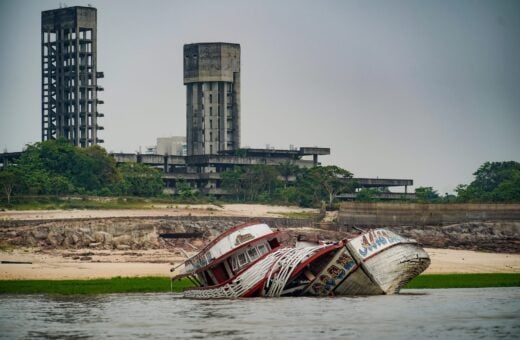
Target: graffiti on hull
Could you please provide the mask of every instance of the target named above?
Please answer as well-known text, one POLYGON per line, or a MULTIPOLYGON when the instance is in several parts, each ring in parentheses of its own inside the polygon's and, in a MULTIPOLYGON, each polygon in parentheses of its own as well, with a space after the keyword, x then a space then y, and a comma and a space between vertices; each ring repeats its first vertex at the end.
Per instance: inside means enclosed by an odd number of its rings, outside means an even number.
POLYGON ((346 248, 342 250, 338 251, 338 253, 326 268, 318 275, 316 279, 309 288, 309 291, 314 295, 319 295, 324 296, 329 295, 334 288, 356 267, 356 263, 346 248))
POLYGON ((400 243, 406 241, 406 239, 390 231, 382 229, 375 229, 377 230, 372 230, 358 237, 351 241, 353 247, 362 258, 365 258, 375 253, 391 246, 395 244, 400 243))

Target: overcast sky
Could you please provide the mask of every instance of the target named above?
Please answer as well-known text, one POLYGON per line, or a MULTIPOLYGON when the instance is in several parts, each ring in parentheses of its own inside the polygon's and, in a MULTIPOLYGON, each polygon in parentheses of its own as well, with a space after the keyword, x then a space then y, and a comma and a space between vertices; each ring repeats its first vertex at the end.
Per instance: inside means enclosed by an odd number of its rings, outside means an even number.
MULTIPOLYGON (((134 152, 154 144, 157 137, 185 135, 185 90, 182 80, 182 50, 185 43, 221 41, 241 44, 242 78, 242 146, 287 148, 291 145, 331 147, 331 155, 320 158, 324 164, 335 164, 352 171, 357 177, 412 178, 417 186, 432 186, 442 194, 453 190, 457 184, 470 182, 474 171, 485 161, 520 160, 520 1, 452 1, 238 1, 78 1, 61 1, 70 6, 91 4, 98 9, 98 68, 106 74, 100 82, 105 89, 100 96, 106 103, 99 109, 106 114, 101 123, 106 129, 100 132, 108 151, 134 152)), ((19 151, 25 144, 39 141, 41 134, 41 68, 40 31, 41 11, 59 8, 60 1, 23 1, 0 0, 0 150, 19 151)))

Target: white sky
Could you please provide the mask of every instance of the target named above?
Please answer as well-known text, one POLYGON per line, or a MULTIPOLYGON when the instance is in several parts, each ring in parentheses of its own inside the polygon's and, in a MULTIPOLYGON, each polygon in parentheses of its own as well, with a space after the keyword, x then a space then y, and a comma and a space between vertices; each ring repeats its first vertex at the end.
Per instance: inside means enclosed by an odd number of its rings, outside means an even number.
MULTIPOLYGON (((485 161, 520 160, 520 1, 462 1, 100 1, 64 1, 69 6, 91 4, 98 9, 98 66, 106 75, 99 83, 106 89, 100 96, 105 102, 100 111, 106 114, 101 123, 106 129, 100 133, 108 151, 134 152, 155 143, 157 137, 185 135, 185 89, 182 82, 182 48, 185 43, 216 41, 240 43, 242 54, 242 145, 253 147, 323 146, 331 148, 331 155, 320 158, 324 164, 335 164, 349 170, 359 177, 412 178, 417 186, 432 186, 442 194, 453 190, 457 184, 470 182, 474 171, 485 161)), ((25 144, 39 141, 41 116, 40 22, 42 10, 59 8, 60 1, 22 1, 0 0, 0 150, 19 151, 25 144)))

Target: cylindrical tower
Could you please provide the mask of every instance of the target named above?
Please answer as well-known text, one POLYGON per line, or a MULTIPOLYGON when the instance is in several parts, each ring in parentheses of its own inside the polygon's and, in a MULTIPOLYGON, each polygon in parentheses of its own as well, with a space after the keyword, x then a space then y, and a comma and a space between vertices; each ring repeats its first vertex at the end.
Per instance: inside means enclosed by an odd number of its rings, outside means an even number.
POLYGON ((187 156, 216 154, 220 151, 227 150, 235 150, 240 148, 240 44, 218 43, 200 43, 184 45, 184 82, 187 92, 187 156))

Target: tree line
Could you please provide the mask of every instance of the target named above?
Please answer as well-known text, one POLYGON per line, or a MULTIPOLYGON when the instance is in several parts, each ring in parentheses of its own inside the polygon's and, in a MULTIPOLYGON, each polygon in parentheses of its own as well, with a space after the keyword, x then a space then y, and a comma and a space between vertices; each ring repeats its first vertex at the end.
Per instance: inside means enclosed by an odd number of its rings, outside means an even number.
MULTIPOLYGON (((20 195, 56 195, 142 196, 148 197, 161 195, 165 187, 160 170, 138 163, 130 163, 116 164, 115 160, 101 146, 93 146, 86 148, 77 148, 64 139, 29 144, 16 162, 0 172, 0 189, 9 204, 13 194, 20 195)), ((354 193, 357 185, 351 172, 336 166, 317 166, 309 168, 300 168, 292 162, 284 162, 275 166, 261 164, 247 167, 235 167, 221 173, 221 188, 227 192, 225 199, 230 201, 293 204, 308 207, 334 207, 338 193, 354 193)), ((458 185, 454 195, 440 195, 431 187, 420 187, 415 190, 417 202, 520 202, 520 163, 513 161, 506 162, 486 162, 474 173, 475 179, 468 185, 458 185)), ((211 198, 202 195, 185 181, 179 180, 176 184, 176 199, 183 201, 203 201, 211 198)), ((377 194, 381 192, 374 189, 361 189, 357 194, 357 201, 377 201, 377 194)))
POLYGON ((353 175, 349 171, 336 166, 317 166, 309 168, 300 168, 291 162, 286 161, 276 166, 258 164, 250 167, 236 167, 222 173, 221 187, 228 192, 230 198, 236 201, 247 201, 273 203, 296 204, 306 207, 314 206, 318 207, 325 205, 332 207, 336 199, 336 194, 354 191, 353 175))
POLYGON ((461 184, 456 187, 455 191, 456 195, 448 195, 440 196, 437 191, 430 187, 420 187, 415 190, 417 200, 423 202, 456 203, 511 203, 520 202, 520 163, 515 161, 505 161, 503 162, 486 162, 477 169, 473 174, 475 178, 469 185, 461 184))
POLYGON ((28 145, 17 161, 0 172, 0 186, 9 204, 12 195, 64 195, 77 194, 81 195, 122 196, 155 196, 161 193, 164 187, 160 171, 142 164, 132 163, 116 165, 115 160, 107 154, 106 150, 99 146, 93 146, 82 149, 74 146, 64 139, 58 139, 28 145))

